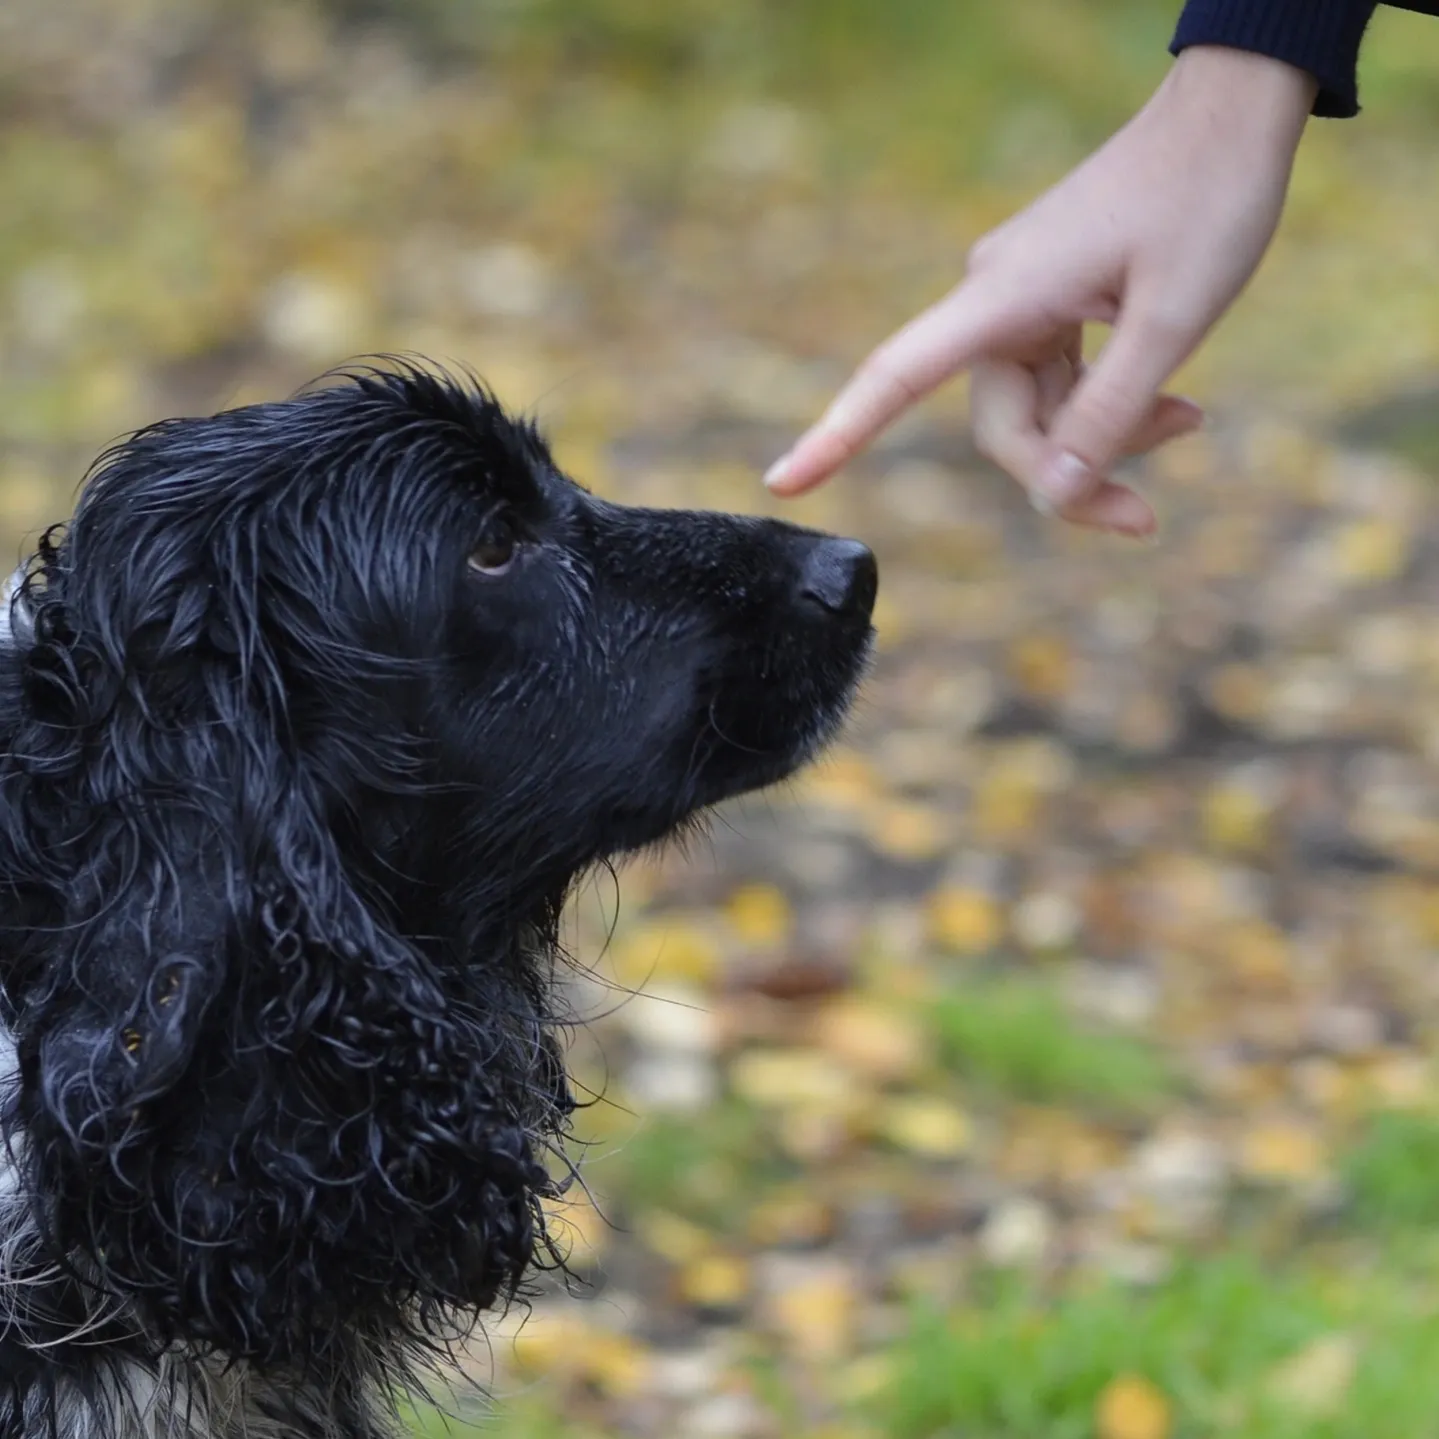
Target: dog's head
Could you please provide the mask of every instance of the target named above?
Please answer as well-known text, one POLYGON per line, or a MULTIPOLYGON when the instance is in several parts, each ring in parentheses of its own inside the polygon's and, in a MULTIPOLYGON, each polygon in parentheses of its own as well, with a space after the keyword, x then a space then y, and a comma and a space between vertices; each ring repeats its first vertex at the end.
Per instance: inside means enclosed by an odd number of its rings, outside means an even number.
POLYGON ((864 547, 774 522, 602 503, 557 471, 539 437, 477 389, 415 370, 364 373, 293 400, 148 428, 102 459, 65 534, 47 539, 16 597, 0 666, 0 983, 17 1042, 21 1077, 7 1116, 52 1246, 134 1304, 157 1344, 182 1339, 271 1364, 301 1364, 356 1336, 378 1340, 483 1308, 516 1285, 541 1242, 546 1152, 570 1112, 550 990, 558 910, 574 877, 605 857, 662 839, 707 805, 786 776, 839 724, 868 653, 876 566, 864 547))

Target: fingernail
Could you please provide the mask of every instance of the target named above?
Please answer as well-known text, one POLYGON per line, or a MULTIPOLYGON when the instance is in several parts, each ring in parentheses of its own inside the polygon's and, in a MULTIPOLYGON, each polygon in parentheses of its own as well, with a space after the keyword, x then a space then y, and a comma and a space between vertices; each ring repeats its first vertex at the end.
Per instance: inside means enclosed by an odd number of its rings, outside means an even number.
POLYGON ((1057 512, 1056 508, 1046 495, 1042 494, 1038 489, 1028 489, 1026 492, 1032 507, 1039 514, 1045 518, 1052 518, 1056 516, 1057 512))
POLYGON ((1061 509, 1089 493, 1094 487, 1095 477, 1087 464, 1077 456, 1068 452, 1063 452, 1048 462, 1037 481, 1037 488, 1053 507, 1061 509))
POLYGON ((763 482, 766 487, 772 488, 784 481, 789 476, 790 454, 786 454, 772 464, 763 475, 763 482))

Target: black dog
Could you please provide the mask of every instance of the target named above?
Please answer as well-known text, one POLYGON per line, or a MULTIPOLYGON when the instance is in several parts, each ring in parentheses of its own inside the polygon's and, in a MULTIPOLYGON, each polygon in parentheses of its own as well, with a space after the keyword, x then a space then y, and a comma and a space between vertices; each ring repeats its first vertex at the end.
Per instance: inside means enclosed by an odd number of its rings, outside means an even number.
POLYGON ((391 1397, 547 1254, 542 1212, 571 1103, 557 1039, 557 916, 574 878, 604 858, 660 840, 713 803, 784 777, 811 756, 840 723, 868 652, 877 570, 866 548, 771 521, 614 507, 557 472, 541 440, 477 388, 410 368, 361 372, 296 399, 147 428, 102 459, 65 534, 50 534, 15 589, 0 656, 0 1088, 0 1439, 241 1435, 365 1439, 385 1432, 391 1397))

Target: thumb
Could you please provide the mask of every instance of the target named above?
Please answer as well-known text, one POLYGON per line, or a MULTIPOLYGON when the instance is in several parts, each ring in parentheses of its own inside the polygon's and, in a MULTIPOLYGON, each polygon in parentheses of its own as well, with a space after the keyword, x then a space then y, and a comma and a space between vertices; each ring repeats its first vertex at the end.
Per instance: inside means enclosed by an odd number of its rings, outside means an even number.
POLYGON ((1045 462, 1037 479, 1035 488, 1058 511, 1091 497, 1129 446, 1130 440, 1151 415, 1162 386, 1198 344, 1203 327, 1184 325, 1139 309, 1121 313, 1109 340, 1050 425, 1045 462))

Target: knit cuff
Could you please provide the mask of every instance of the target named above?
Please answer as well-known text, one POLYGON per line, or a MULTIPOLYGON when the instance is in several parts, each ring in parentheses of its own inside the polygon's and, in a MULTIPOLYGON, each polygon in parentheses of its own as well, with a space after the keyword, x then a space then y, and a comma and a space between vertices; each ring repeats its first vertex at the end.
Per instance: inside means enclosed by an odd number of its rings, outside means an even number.
POLYGON ((1357 66, 1361 40, 1378 0, 1187 0, 1169 51, 1176 56, 1186 47, 1199 44, 1223 46, 1264 54, 1314 75, 1320 86, 1312 112, 1315 116, 1349 117, 1357 114, 1357 66))

